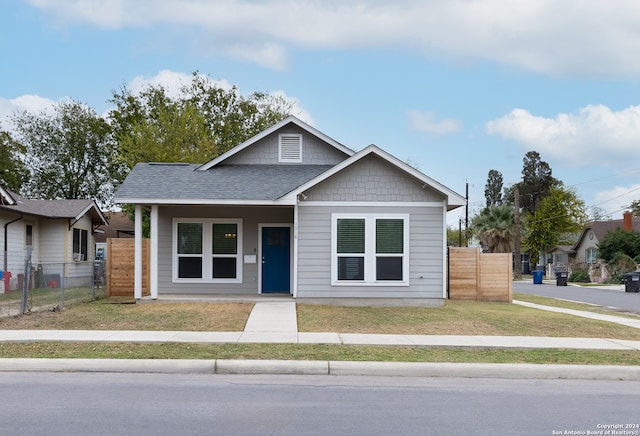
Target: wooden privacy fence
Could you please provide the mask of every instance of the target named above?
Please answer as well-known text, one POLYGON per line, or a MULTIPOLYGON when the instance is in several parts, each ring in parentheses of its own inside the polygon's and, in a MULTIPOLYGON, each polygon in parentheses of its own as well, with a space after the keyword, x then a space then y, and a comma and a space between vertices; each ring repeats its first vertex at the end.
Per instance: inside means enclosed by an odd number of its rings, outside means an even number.
MULTIPOLYGON (((134 276, 135 240, 130 238, 116 239, 108 237, 107 242, 106 287, 106 293, 107 297, 134 297, 134 276)), ((150 280, 149 258, 150 248, 149 239, 143 239, 142 254, 143 260, 142 264, 143 270, 142 291, 142 295, 146 296, 150 295, 150 280)))
POLYGON ((472 248, 450 247, 448 255, 448 284, 449 298, 453 300, 469 300, 503 302, 512 302, 512 274, 513 270, 511 253, 482 253, 479 248, 472 248))

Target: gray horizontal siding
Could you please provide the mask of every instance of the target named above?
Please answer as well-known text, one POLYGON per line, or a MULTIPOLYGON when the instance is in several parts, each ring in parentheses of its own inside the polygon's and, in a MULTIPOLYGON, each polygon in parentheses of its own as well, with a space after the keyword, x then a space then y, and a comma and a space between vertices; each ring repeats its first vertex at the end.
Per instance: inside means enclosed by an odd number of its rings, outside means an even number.
POLYGON ((349 157, 342 152, 311 134, 293 124, 290 124, 262 139, 258 142, 232 156, 225 161, 225 164, 254 164, 258 165, 273 164, 278 164, 278 140, 279 134, 302 134, 302 164, 307 165, 335 165, 349 157))
POLYGON ((263 223, 293 223, 293 208, 241 207, 184 207, 159 207, 158 246, 158 294, 166 293, 221 294, 227 293, 252 294, 258 294, 258 264, 243 264, 242 283, 227 283, 223 284, 207 283, 172 283, 172 269, 173 251, 172 242, 173 218, 238 218, 243 220, 243 246, 241 255, 258 255, 258 224, 263 223))
POLYGON ((374 208, 345 206, 341 207, 305 206, 303 202, 298 211, 299 232, 298 237, 298 298, 442 298, 444 278, 443 273, 444 254, 443 249, 443 207, 394 207, 374 208), (331 213, 409 213, 410 225, 409 272, 409 286, 331 286, 331 213))

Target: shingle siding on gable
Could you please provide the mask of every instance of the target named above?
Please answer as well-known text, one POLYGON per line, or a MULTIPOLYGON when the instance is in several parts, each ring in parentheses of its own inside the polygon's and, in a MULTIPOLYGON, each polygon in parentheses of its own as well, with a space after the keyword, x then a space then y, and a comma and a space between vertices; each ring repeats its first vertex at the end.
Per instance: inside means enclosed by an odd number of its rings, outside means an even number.
POLYGON ((296 126, 287 126, 279 130, 264 138, 259 142, 229 158, 224 163, 230 165, 245 165, 278 164, 278 135, 283 133, 296 134, 302 134, 302 165, 335 165, 349 157, 327 144, 316 137, 305 132, 296 126))
POLYGON ((420 182, 404 174, 400 170, 373 156, 368 156, 344 170, 305 192, 309 201, 372 201, 395 202, 409 202, 444 201, 443 197, 427 187, 423 189, 420 182))

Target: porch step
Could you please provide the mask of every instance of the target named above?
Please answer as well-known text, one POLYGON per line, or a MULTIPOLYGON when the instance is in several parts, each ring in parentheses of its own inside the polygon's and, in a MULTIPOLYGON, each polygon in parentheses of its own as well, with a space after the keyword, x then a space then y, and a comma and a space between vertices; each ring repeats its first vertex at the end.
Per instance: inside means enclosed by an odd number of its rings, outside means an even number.
POLYGON ((247 321, 244 332, 298 332, 296 306, 295 302, 257 302, 254 307, 247 321))

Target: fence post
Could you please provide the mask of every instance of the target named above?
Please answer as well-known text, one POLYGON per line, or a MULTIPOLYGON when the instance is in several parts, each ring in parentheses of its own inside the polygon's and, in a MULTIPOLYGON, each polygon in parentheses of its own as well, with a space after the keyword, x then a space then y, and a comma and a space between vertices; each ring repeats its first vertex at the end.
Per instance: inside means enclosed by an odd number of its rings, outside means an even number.
POLYGON ((29 288, 30 282, 31 268, 31 264, 32 246, 27 246, 27 251, 25 261, 25 274, 24 278, 22 300, 21 309, 21 313, 23 314, 27 313, 27 299, 29 288))
POLYGON ((67 264, 65 261, 62 265, 62 269, 61 288, 61 305, 60 309, 62 310, 64 308, 65 292, 66 272, 66 268, 67 264))

